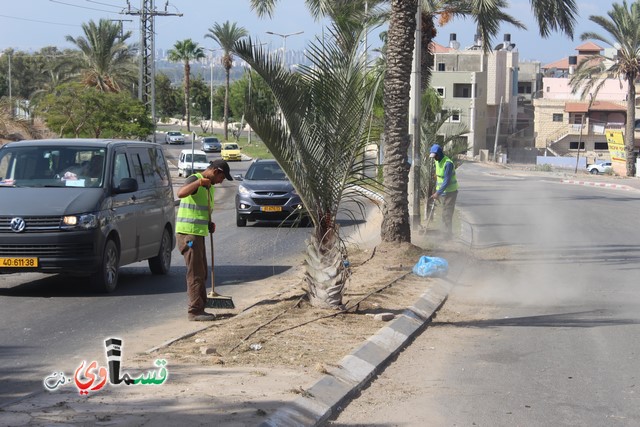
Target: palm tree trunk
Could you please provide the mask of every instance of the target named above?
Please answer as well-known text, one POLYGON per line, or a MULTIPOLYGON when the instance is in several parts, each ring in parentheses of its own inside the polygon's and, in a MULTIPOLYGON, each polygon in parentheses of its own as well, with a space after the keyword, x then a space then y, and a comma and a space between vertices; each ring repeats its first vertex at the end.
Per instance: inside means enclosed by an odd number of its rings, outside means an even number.
POLYGON ((409 99, 413 49, 408 49, 407 46, 414 46, 417 4, 415 0, 391 0, 391 19, 388 32, 387 59, 387 67, 384 82, 384 124, 386 144, 383 171, 384 185, 387 191, 383 212, 384 217, 381 228, 381 237, 384 242, 411 242, 408 206, 408 182, 409 166, 407 156, 409 146, 408 121, 409 99))
POLYGON ((627 111, 626 113, 627 117, 625 127, 625 139, 626 167, 627 177, 633 177, 636 175, 636 163, 635 140, 635 106, 636 92, 635 83, 636 77, 635 75, 631 76, 627 75, 628 88, 627 99, 627 111))
POLYGON ((229 98, 230 76, 230 68, 225 67, 225 89, 224 108, 223 123, 224 131, 224 135, 225 141, 228 141, 228 120, 229 98))
POLYGON ((187 129, 190 133, 190 102, 189 98, 190 86, 190 66, 188 60, 185 63, 185 79, 184 77, 185 85, 185 108, 187 127, 187 129))
POLYGON ((327 233, 323 239, 319 239, 317 234, 313 233, 306 242, 307 246, 305 265, 305 280, 309 293, 310 304, 315 307, 320 308, 339 308, 342 304, 342 294, 347 276, 347 272, 344 267, 342 253, 339 245, 337 241, 337 234, 332 230, 327 233))

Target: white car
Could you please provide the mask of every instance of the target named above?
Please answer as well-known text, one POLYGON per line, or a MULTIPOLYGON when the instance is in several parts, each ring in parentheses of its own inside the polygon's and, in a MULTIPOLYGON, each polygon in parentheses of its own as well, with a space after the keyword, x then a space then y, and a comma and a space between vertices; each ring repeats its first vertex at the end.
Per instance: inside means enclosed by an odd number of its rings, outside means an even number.
POLYGON ((195 173, 204 171, 209 165, 209 161, 205 152, 200 150, 193 150, 193 163, 192 160, 192 150, 186 149, 180 152, 178 163, 178 176, 189 176, 195 173))
POLYGON ((177 131, 168 131, 165 136, 165 142, 168 144, 184 144, 185 142, 185 138, 183 134, 181 132, 177 131))
POLYGON ((587 165, 587 171, 592 174, 608 173, 611 172, 612 166, 611 162, 602 162, 600 163, 587 165))

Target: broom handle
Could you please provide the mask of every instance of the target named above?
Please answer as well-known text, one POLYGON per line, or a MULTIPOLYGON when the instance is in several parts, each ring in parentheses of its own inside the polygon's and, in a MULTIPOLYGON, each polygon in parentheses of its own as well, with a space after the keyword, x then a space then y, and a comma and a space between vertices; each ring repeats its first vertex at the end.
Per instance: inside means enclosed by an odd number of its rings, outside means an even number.
MULTIPOLYGON (((211 282, 212 294, 215 295, 214 282, 215 284, 214 267, 214 253, 213 236, 211 232, 209 232, 211 251, 211 282)), ((209 189, 207 189, 208 210, 209 216, 209 220, 211 223, 211 195, 209 189)), ((207 228, 208 231, 208 225, 207 228)))

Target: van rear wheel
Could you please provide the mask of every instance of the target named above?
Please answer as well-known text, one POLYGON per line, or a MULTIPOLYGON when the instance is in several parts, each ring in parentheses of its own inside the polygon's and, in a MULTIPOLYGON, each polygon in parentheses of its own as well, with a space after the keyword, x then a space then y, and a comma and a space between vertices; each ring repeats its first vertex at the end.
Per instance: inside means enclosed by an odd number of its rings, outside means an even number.
POLYGON ((116 289, 118 279, 119 267, 119 251, 115 242, 111 238, 106 242, 103 254, 101 264, 97 272, 94 273, 91 278, 91 282, 94 288, 99 292, 110 293, 116 289))
POLYGON ((156 275, 164 275, 168 273, 170 269, 171 265, 172 241, 172 237, 166 228, 163 232, 160 249, 158 255, 148 260, 149 267, 152 273, 156 275))

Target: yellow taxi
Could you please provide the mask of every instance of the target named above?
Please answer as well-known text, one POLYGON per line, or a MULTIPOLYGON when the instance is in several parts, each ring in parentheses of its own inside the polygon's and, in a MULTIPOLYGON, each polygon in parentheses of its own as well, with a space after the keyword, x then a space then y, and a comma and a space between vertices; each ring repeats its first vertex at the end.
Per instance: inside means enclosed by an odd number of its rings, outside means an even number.
POLYGON ((223 143, 221 150, 221 156, 223 160, 228 161, 241 161, 241 157, 240 148, 237 143, 223 143))

